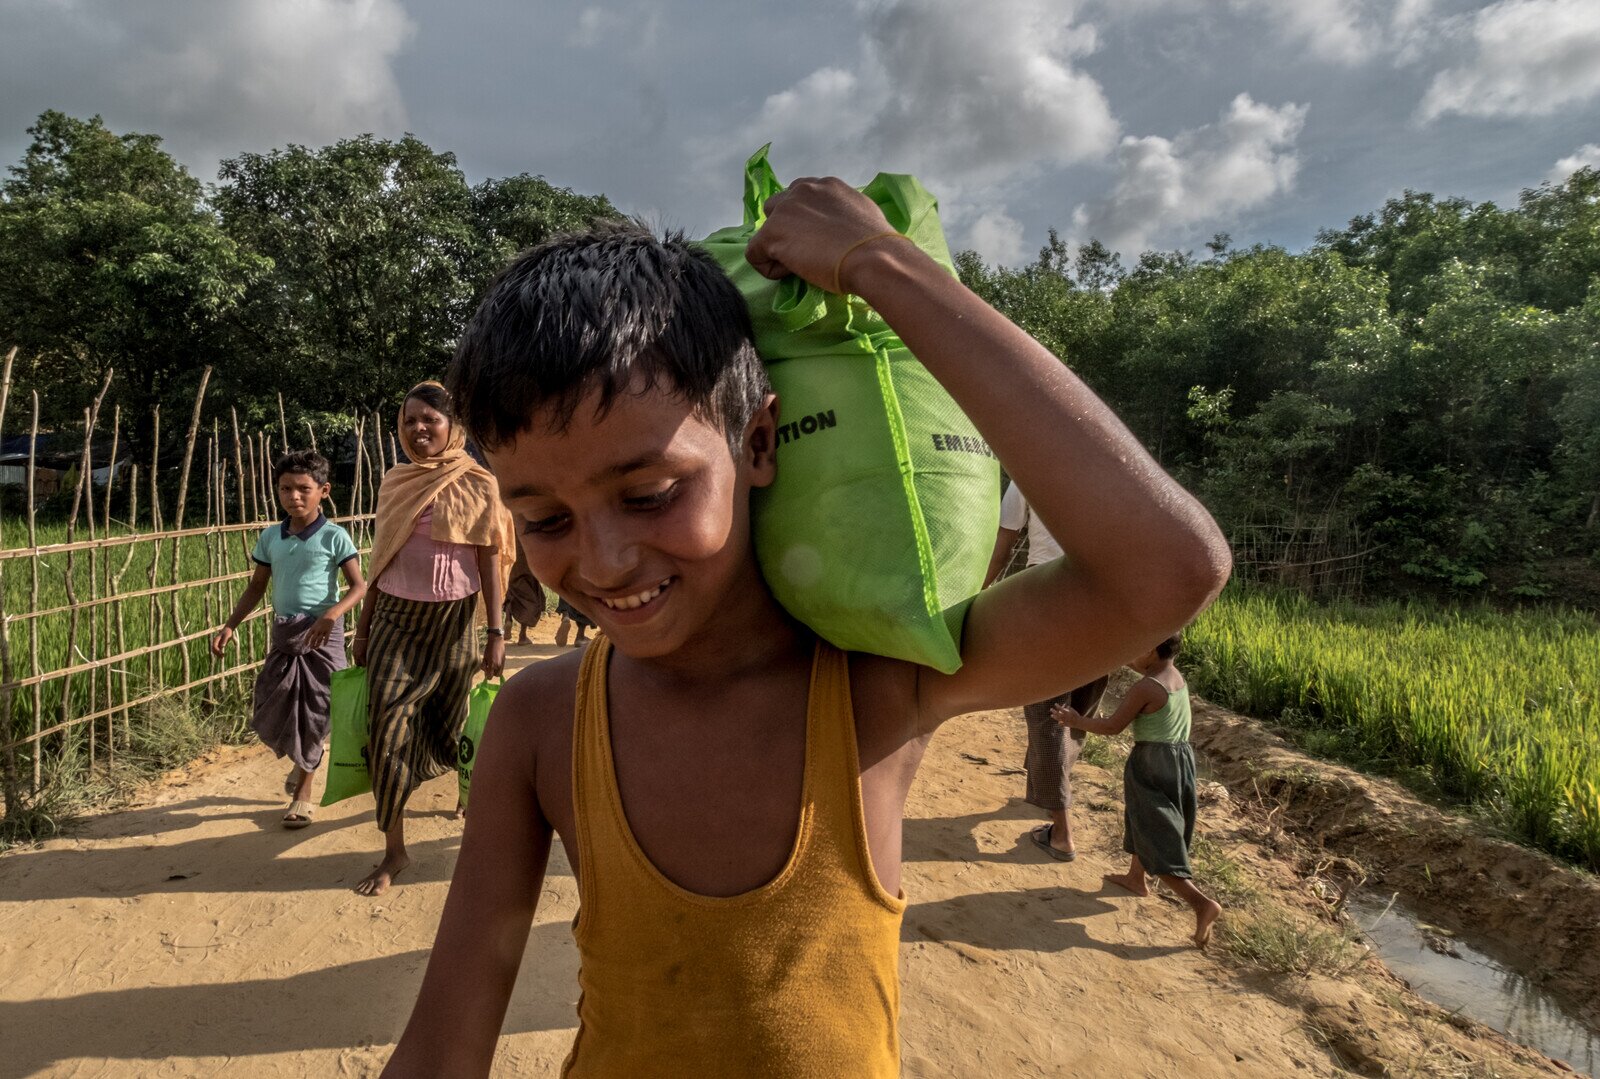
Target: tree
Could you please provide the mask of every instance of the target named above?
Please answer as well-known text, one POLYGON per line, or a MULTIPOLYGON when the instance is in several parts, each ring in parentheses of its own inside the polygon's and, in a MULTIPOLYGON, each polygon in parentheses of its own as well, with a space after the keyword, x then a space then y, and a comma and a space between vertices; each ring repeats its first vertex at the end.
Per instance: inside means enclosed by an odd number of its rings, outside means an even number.
POLYGON ((271 259, 274 269, 249 292, 235 368, 230 373, 246 392, 263 385, 292 390, 294 396, 330 410, 389 408, 414 382, 441 374, 478 288, 474 271, 483 262, 470 189, 450 153, 436 153, 409 134, 396 143, 366 135, 314 150, 296 145, 264 154, 247 153, 222 163, 215 201, 229 235, 271 259))
POLYGON ((203 200, 200 184, 162 149, 157 135, 112 133, 98 116, 85 121, 49 110, 28 130, 33 141, 0 189, 0 325, 33 364, 20 381, 51 389, 40 398, 48 409, 47 422, 71 421, 109 368, 116 368, 125 408, 141 424, 153 404, 188 389, 188 380, 223 351, 229 320, 249 287, 269 265, 225 234, 203 200))
POLYGON ((618 213, 603 195, 582 196, 526 174, 468 185, 452 154, 434 151, 412 135, 393 142, 367 135, 315 149, 294 145, 265 154, 245 154, 222 163, 215 201, 229 234, 272 259, 273 271, 250 291, 233 375, 246 395, 261 384, 292 389, 294 396, 333 411, 388 408, 416 381, 440 375, 484 285, 512 254, 557 232, 618 213))
POLYGON ((542 177, 523 173, 510 177, 485 180, 471 190, 471 203, 475 226, 478 231, 484 265, 481 285, 517 252, 536 245, 562 232, 579 228, 598 220, 620 218, 621 214, 604 195, 585 196, 550 184, 542 177))

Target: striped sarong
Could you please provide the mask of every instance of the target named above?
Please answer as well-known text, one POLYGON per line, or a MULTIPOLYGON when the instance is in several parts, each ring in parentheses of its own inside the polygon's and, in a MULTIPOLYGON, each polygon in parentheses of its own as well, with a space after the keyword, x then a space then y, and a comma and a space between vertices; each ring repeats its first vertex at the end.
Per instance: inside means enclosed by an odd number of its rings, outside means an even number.
POLYGON ((1025 758, 1026 786, 1025 801, 1044 810, 1065 810, 1071 807, 1070 772, 1083 747, 1086 732, 1075 727, 1069 731, 1051 718, 1050 709, 1056 703, 1067 704, 1086 716, 1096 710, 1108 684, 1109 676, 1103 676, 1091 683, 1055 697, 1025 706, 1024 715, 1027 724, 1028 740, 1025 758))
POLYGON ((251 726, 261 739, 280 758, 288 756, 296 766, 308 772, 320 766, 330 725, 330 674, 347 666, 342 622, 337 622, 328 640, 318 649, 307 648, 306 635, 319 619, 317 615, 301 614, 274 617, 269 650, 254 685, 251 726))
POLYGON ((367 679, 369 696, 370 769, 379 830, 387 831, 397 822, 412 791, 421 783, 455 768, 458 740, 466 719, 470 686, 480 660, 473 633, 473 615, 478 596, 439 602, 407 600, 375 589, 373 614, 369 627, 367 679))

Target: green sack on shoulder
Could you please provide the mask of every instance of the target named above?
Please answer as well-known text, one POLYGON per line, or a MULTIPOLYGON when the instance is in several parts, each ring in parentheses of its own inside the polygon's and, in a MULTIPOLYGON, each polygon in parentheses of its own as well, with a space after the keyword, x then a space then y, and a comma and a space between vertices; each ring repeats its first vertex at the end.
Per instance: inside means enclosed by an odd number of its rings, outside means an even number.
POLYGON ((459 803, 462 808, 467 807, 473 769, 491 709, 504 680, 495 683, 481 682, 470 691, 468 714, 458 745, 457 771, 458 777, 459 803))
POLYGON ((327 779, 320 805, 327 806, 371 790, 368 756, 369 731, 366 671, 364 667, 350 667, 333 673, 330 680, 330 747, 327 756, 327 779))
MULTIPOLYGON (((786 611, 837 647, 903 659, 949 673, 959 668, 962 624, 971 599, 980 589, 995 540, 999 509, 999 463, 962 410, 871 307, 857 297, 833 295, 793 276, 776 282, 759 275, 744 257, 749 240, 764 220, 764 200, 781 190, 762 148, 745 166, 744 224, 714 232, 702 244, 741 289, 750 310, 757 345, 780 401, 776 483, 755 494, 752 511, 755 549, 767 584, 786 611)), ((881 174, 861 190, 883 210, 888 223, 954 274, 933 196, 911 176, 881 174)))

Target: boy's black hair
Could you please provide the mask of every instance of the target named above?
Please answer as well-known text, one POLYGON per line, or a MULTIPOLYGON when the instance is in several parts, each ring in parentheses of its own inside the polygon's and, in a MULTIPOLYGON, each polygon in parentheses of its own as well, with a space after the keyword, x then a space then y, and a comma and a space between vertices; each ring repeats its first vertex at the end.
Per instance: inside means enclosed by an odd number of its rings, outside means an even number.
POLYGON ((274 466, 273 475, 274 488, 283 475, 291 473, 309 475, 318 486, 330 483, 330 465, 327 459, 317 452, 310 450, 302 450, 287 453, 278 458, 274 466))
POLYGON ((722 428, 732 451, 738 453, 745 428, 771 387, 754 345, 751 323, 743 296, 712 258, 677 231, 658 237, 639 222, 607 222, 548 241, 519 255, 496 276, 461 338, 446 381, 468 435, 479 445, 493 450, 532 425, 536 411, 547 409, 551 431, 563 431, 586 394, 598 389, 601 414, 641 376, 645 386, 680 395, 699 413, 722 428))
POLYGON ((1183 638, 1183 634, 1181 630, 1156 645, 1155 651, 1159 658, 1166 660, 1173 658, 1181 651, 1183 638))

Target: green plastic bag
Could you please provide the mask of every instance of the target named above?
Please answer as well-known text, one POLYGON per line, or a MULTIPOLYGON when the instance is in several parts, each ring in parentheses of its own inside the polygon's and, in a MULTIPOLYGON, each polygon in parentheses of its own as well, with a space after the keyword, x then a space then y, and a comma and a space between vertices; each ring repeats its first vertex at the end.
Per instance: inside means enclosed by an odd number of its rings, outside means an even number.
POLYGON ((456 767, 458 778, 459 801, 462 808, 467 807, 473 769, 490 711, 503 683, 502 679, 495 683, 481 682, 470 691, 469 698, 468 716, 458 743, 458 755, 456 767))
MULTIPOLYGON (((753 508, 755 548, 765 579, 787 612, 837 647, 904 659, 948 673, 959 668, 962 622, 971 599, 980 589, 995 540, 999 510, 999 463, 964 413, 872 308, 859 298, 834 295, 793 276, 774 282, 760 275, 745 259, 746 244, 764 219, 764 200, 781 190, 762 147, 745 165, 744 224, 714 232, 702 244, 740 288, 750 309, 757 345, 780 400, 776 483, 757 492, 753 508)), ((890 224, 954 274, 933 196, 910 175, 880 174, 862 191, 881 208, 890 224)))
POLYGON ((368 692, 365 667, 349 667, 332 673, 330 704, 330 747, 327 756, 327 781, 320 805, 326 806, 372 790, 368 754, 369 741, 368 692))

